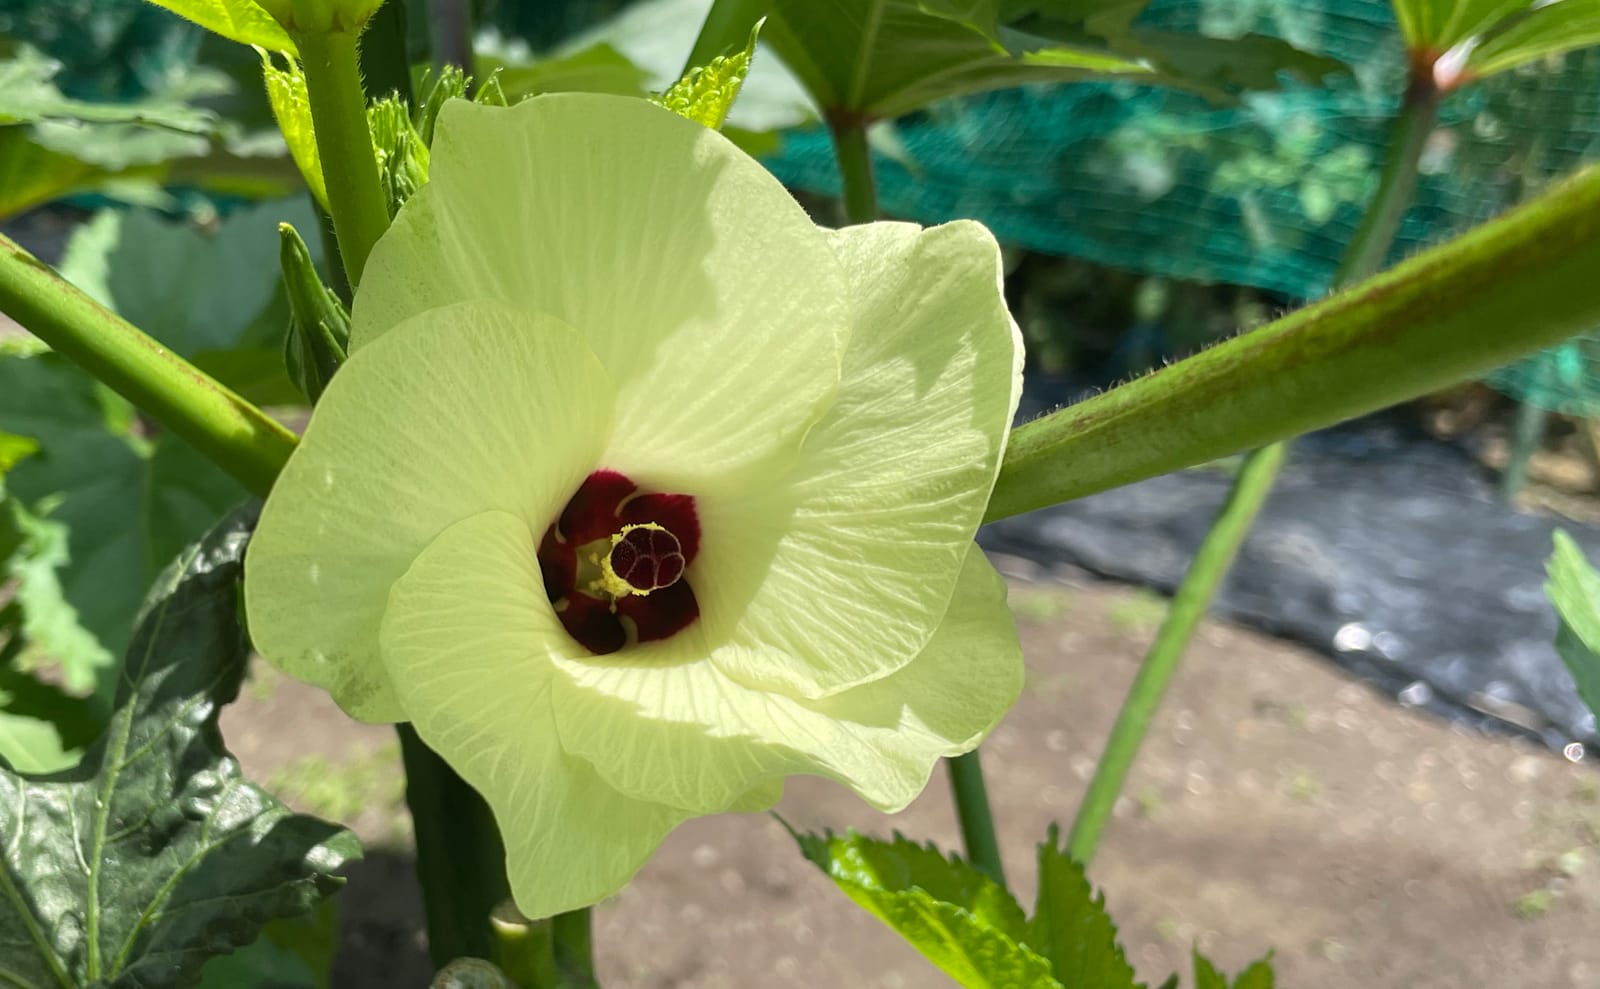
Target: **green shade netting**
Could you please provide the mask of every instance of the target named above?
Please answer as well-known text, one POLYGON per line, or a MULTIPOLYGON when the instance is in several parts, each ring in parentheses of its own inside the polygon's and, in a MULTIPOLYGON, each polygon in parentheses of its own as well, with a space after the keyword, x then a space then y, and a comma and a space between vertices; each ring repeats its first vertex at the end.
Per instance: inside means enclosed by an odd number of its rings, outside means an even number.
MULTIPOLYGON (((1004 242, 1154 275, 1254 286, 1304 300, 1324 293, 1374 187, 1387 129, 1402 83, 1402 52, 1392 12, 1385 0, 1154 0, 1141 17, 1148 26, 1225 36, 1262 32, 1343 61, 1354 71, 1323 89, 1287 82, 1283 91, 1250 95, 1238 106, 1220 107, 1190 94, 1125 83, 1030 87, 948 102, 879 128, 873 140, 881 204, 886 213, 929 223, 960 217, 980 218, 1004 242)), ((1444 239, 1528 197, 1548 181, 1600 155, 1600 50, 1591 49, 1540 63, 1473 87, 1449 99, 1423 159, 1416 201, 1402 223, 1395 258, 1444 239)), ((1600 341, 1578 340, 1495 373, 1493 385, 1540 407, 1581 415, 1600 414, 1600 341)), ((789 135, 768 164, 786 183, 812 191, 837 194, 838 178, 827 134, 813 129, 789 135)))

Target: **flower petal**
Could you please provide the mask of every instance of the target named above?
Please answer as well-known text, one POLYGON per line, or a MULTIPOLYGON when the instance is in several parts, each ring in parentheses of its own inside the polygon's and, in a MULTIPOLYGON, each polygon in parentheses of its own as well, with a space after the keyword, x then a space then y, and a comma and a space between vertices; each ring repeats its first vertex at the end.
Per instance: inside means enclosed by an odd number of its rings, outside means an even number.
POLYGON ((838 397, 807 437, 789 486, 773 484, 760 496, 711 491, 697 501, 705 534, 695 587, 720 669, 745 683, 818 698, 889 674, 915 657, 942 616, 990 494, 1021 390, 1021 338, 1003 303, 999 247, 983 226, 963 221, 925 230, 907 224, 877 223, 837 230, 832 239, 851 276, 857 310, 838 397))
POLYGON ((518 908, 534 919, 589 905, 622 888, 671 829, 688 816, 684 811, 626 797, 602 781, 587 762, 562 751, 552 710, 551 651, 574 650, 545 599, 528 526, 521 518, 502 512, 486 512, 454 524, 432 541, 393 588, 382 624, 382 654, 401 702, 421 738, 487 799, 506 845, 508 875, 518 908))
POLYGON ((394 721, 403 718, 377 656, 378 627, 389 588, 423 547, 448 525, 489 508, 514 512, 539 534, 590 470, 607 442, 612 387, 577 333, 548 316, 534 316, 489 303, 465 303, 421 314, 355 355, 334 379, 319 404, 304 438, 272 490, 246 558, 246 599, 250 631, 260 652, 286 673, 329 690, 344 710, 365 721, 394 721))
POLYGON ((605 462, 651 490, 699 493, 716 479, 792 450, 837 386, 839 355, 849 318, 843 271, 824 234, 767 171, 718 133, 640 99, 569 92, 539 97, 505 109, 452 100, 441 112, 428 185, 406 205, 370 257, 355 304, 352 347, 359 349, 400 321, 421 310, 465 298, 490 298, 562 319, 583 333, 618 388, 617 429, 605 462))
POLYGON ((562 747, 590 762, 608 784, 631 797, 702 813, 722 811, 765 782, 793 774, 825 775, 846 784, 879 809, 899 810, 922 790, 937 759, 971 750, 1005 713, 1021 691, 1023 671, 1020 647, 1005 599, 1005 583, 972 544, 944 621, 914 661, 890 676, 822 700, 804 701, 743 686, 697 656, 694 630, 630 653, 629 660, 555 658, 554 706, 562 747))

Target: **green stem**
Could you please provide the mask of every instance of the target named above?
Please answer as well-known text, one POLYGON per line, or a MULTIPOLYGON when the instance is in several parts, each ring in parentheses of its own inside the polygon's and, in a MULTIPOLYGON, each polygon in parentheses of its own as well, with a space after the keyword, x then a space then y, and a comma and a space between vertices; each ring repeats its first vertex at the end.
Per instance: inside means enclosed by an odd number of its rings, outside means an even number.
POLYGON ((413 816, 418 875, 423 895, 430 954, 437 968, 458 957, 495 958, 496 943, 490 917, 509 894, 505 873, 505 852, 490 810, 479 795, 421 741, 410 724, 398 724, 397 728, 406 777, 406 800, 413 816))
POLYGON ((1347 285, 1381 270, 1391 249, 1401 221, 1412 200, 1418 176, 1418 164, 1437 119, 1440 96, 1429 75, 1418 74, 1408 88, 1399 113, 1391 125, 1386 144, 1387 151, 1377 190, 1347 248, 1334 279, 1335 287, 1347 285))
POLYGON ((1413 398, 1474 377, 1600 324, 1600 168, 1588 168, 1493 221, 1249 333, 1234 337, 1185 360, 1020 427, 1011 436, 986 519, 997 519, 1127 484, 1288 438, 1413 398))
POLYGON ((497 907, 492 917, 492 925, 495 941, 495 962, 519 989, 550 989, 558 984, 553 954, 552 924, 549 920, 529 921, 508 899, 497 907))
MULTIPOLYGON (((1068 843, 1069 854, 1080 863, 1088 864, 1169 683, 1268 495, 1286 458, 1287 445, 1279 441, 1248 453, 1218 514, 1179 585, 1164 620, 1136 675, 1075 819, 1068 843)), ((1429 81, 1411 86, 1393 129, 1379 188, 1345 254, 1335 281, 1341 285, 1374 272, 1387 256, 1400 222, 1414 191, 1418 162, 1436 116, 1438 96, 1429 81)))
POLYGON ((264 496, 296 444, 295 436, 257 408, 70 284, 7 237, 0 236, 0 310, 62 355, 122 395, 164 427, 185 440, 255 494, 264 496))
POLYGON ((342 257, 351 285, 358 287, 369 252, 390 223, 368 128, 357 51, 357 36, 353 33, 304 35, 297 38, 306 80, 307 94, 333 220, 342 257))
POLYGON ((1501 502, 1510 503, 1527 483, 1530 462, 1541 441, 1548 417, 1544 409, 1525 399, 1518 406, 1512 438, 1508 451, 1507 465, 1501 477, 1498 494, 1501 502))
POLYGON ((946 760, 959 823, 968 860, 972 865, 1004 887, 1006 883, 1000 849, 993 821, 978 749, 946 760))
POLYGON ((1077 861, 1086 865, 1092 858, 1101 833, 1167 687, 1196 628, 1272 486, 1285 454, 1286 445, 1279 443, 1250 452, 1241 467, 1219 515, 1209 529, 1171 603, 1168 612, 1130 688, 1076 816, 1068 841, 1068 853, 1077 861))
POLYGON ((868 223, 878 218, 877 198, 865 119, 857 115, 835 115, 830 121, 830 129, 835 147, 842 185, 845 219, 850 224, 868 223))
POLYGON ((551 921, 554 943, 555 964, 559 989, 599 989, 594 972, 592 945, 591 912, 589 907, 554 916, 551 921))

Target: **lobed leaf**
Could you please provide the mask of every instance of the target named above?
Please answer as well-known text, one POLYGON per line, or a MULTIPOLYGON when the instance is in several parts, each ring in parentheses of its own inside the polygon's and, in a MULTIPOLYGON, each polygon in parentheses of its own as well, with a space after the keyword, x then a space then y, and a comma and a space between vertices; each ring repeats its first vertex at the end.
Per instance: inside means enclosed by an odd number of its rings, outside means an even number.
POLYGON ((25 775, 0 762, 0 957, 10 983, 20 987, 181 987, 196 984, 206 959, 253 942, 266 921, 306 912, 343 882, 335 873, 360 854, 354 836, 333 825, 289 812, 269 794, 242 778, 217 729, 218 709, 237 695, 249 646, 238 616, 241 561, 254 511, 237 512, 177 559, 157 581, 143 609, 139 628, 125 659, 115 714, 106 733, 72 770, 45 776, 25 775))
POLYGON ((1116 929, 1105 908, 1103 894, 1097 895, 1089 883, 1082 866, 1058 846, 1058 829, 1052 824, 1038 852, 1039 885, 1034 915, 1028 924, 1025 941, 1050 961, 1056 977, 1065 986, 1093 986, 1105 989, 1130 989, 1137 985, 1133 971, 1116 939, 1116 929))
POLYGON ((1022 942, 1026 924, 1020 907, 1004 888, 956 857, 945 858, 933 845, 919 846, 898 835, 888 843, 851 833, 843 836, 795 835, 803 853, 838 885, 851 899, 892 928, 939 968, 970 989, 1059 989, 1062 984, 1052 977, 1049 962, 1022 942))

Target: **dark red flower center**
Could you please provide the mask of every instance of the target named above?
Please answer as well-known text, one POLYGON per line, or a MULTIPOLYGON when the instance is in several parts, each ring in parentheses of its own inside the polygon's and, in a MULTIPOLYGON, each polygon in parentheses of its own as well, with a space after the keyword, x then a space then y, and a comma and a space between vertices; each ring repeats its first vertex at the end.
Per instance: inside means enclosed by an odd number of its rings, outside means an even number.
POLYGON ((629 478, 615 471, 603 470, 589 474, 543 537, 537 550, 546 592, 567 632, 594 655, 611 654, 631 644, 665 639, 693 623, 699 615, 698 604, 684 574, 699 552, 700 528, 692 495, 641 492, 629 478))

